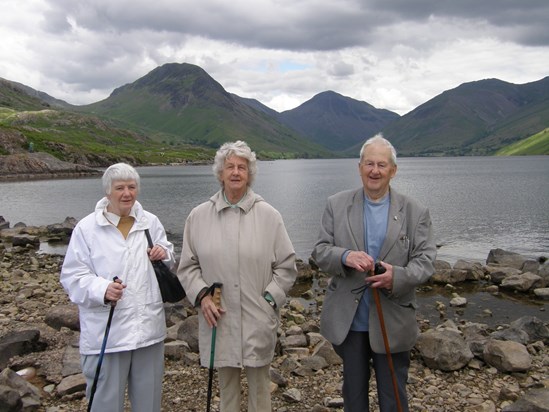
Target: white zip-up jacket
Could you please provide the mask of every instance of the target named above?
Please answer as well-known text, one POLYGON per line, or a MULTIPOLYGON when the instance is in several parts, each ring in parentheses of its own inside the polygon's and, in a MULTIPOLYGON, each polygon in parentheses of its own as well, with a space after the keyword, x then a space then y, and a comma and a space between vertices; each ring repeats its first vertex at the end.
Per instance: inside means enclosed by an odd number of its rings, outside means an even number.
POLYGON ((107 287, 116 275, 126 286, 115 308, 106 348, 106 353, 132 350, 149 346, 165 340, 166 330, 164 308, 155 273, 147 253, 148 244, 144 230, 148 228, 154 244, 166 249, 167 257, 164 261, 171 268, 175 262, 172 244, 168 241, 163 226, 156 216, 144 210, 139 202, 135 202, 132 213, 136 218, 126 240, 119 230, 106 219, 103 213, 108 203, 106 196, 98 202, 94 212, 82 219, 74 228, 62 268, 60 279, 72 302, 78 304, 80 320, 80 353, 84 355, 99 354, 111 305, 103 303, 107 287))

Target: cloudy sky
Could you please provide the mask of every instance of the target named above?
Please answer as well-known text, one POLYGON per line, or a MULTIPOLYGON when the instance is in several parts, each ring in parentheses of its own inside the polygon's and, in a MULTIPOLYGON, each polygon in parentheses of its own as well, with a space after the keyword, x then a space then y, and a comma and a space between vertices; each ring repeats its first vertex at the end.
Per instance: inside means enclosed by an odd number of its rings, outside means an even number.
POLYGON ((519 84, 535 81, 549 75, 549 0, 153 0, 0 0, 0 77, 20 82, 73 104, 86 104, 104 99, 117 87, 136 80, 164 63, 187 62, 202 67, 229 92, 257 100, 278 111, 292 109, 319 93, 330 90, 403 115, 444 91, 470 81, 493 78, 519 84))

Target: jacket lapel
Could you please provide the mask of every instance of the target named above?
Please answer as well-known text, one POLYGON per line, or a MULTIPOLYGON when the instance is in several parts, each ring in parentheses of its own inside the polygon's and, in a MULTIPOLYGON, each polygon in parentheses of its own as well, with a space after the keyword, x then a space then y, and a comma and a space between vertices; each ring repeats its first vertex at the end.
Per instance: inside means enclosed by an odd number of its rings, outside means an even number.
POLYGON ((364 236, 364 218, 363 214, 364 208, 364 201, 363 188, 357 190, 352 197, 351 202, 347 208, 348 224, 357 250, 365 251, 364 236))
POLYGON ((403 198, 391 188, 390 193, 390 203, 388 221, 387 233, 379 255, 379 260, 384 260, 394 244, 398 240, 398 236, 404 223, 403 198))

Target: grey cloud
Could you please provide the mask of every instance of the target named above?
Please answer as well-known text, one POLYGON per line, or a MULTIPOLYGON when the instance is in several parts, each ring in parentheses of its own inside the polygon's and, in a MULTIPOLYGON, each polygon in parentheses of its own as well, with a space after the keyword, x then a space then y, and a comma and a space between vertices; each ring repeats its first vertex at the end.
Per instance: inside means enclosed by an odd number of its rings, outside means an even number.
POLYGON ((372 31, 377 30, 383 33, 386 28, 404 23, 428 23, 430 19, 464 19, 482 22, 503 30, 497 30, 505 40, 534 45, 543 45, 549 43, 546 24, 549 18, 549 2, 542 0, 524 0, 519 2, 512 0, 415 0, 321 1, 279 1, 269 2, 259 1, 248 4, 213 0, 197 2, 192 0, 174 2, 158 0, 154 2, 132 0, 75 2, 71 0, 50 0, 51 28, 64 28, 62 16, 72 16, 81 26, 93 31, 127 32, 145 30, 193 35, 254 47, 294 50, 332 50, 348 47, 370 45, 372 31))

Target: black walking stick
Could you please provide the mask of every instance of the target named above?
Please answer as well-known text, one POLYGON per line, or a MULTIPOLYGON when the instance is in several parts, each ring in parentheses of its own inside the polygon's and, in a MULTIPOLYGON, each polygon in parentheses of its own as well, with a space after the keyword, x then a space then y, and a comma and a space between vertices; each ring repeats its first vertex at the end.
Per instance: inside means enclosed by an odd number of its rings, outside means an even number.
MULTIPOLYGON (((214 368, 215 345, 216 339, 216 331, 217 327, 215 325, 212 330, 211 347, 210 359, 209 370, 209 377, 207 395, 207 412, 209 412, 211 406, 212 388, 214 368)), ((222 284, 216 282, 209 289, 208 293, 212 295, 212 299, 218 310, 221 306, 221 290, 222 284)))
MULTIPOLYGON (((392 380, 396 403, 398 412, 402 412, 402 408, 399 395, 397 381, 395 372, 392 360, 388 338, 385 327, 385 324, 378 289, 376 288, 372 288, 375 302, 377 310, 383 339, 392 380)), ((380 263, 376 263, 372 274, 383 274, 386 270, 380 263)))
MULTIPOLYGON (((100 353, 98 361, 95 375, 91 390, 90 399, 88 405, 87 412, 91 411, 93 401, 96 390, 105 351, 113 315, 116 304, 116 302, 111 302, 111 306, 107 323, 104 336, 100 353)), ((119 278, 116 275, 113 279, 114 282, 120 282, 119 278)))

